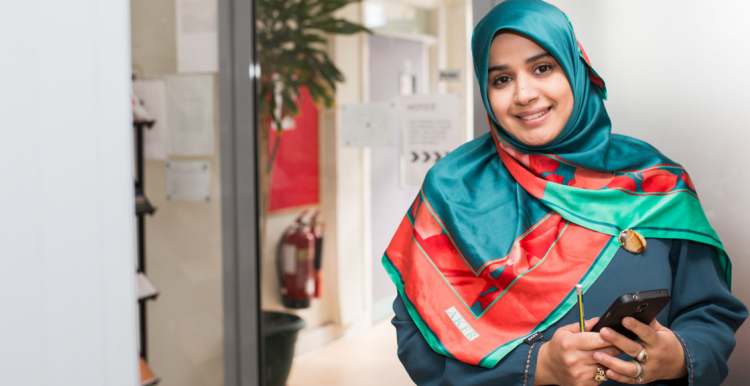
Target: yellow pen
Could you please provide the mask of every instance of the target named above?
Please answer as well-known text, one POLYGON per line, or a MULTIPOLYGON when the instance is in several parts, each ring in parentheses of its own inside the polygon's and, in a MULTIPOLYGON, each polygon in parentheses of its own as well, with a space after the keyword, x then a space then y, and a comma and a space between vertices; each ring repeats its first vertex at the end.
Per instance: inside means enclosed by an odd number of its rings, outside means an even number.
POLYGON ((584 314, 582 296, 582 287, 581 283, 576 285, 576 290, 578 301, 579 308, 580 322, 580 326, 581 332, 585 332, 584 314))

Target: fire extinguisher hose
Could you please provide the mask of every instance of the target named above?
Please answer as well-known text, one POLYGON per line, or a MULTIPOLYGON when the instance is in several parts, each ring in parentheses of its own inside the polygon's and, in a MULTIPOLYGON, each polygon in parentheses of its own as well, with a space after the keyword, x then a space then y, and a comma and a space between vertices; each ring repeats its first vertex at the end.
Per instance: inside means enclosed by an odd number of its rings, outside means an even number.
POLYGON ((282 234, 279 242, 277 245, 276 261, 278 280, 279 278, 279 284, 282 289, 285 288, 283 272, 283 249, 284 241, 286 237, 289 233, 291 231, 296 227, 290 225, 282 234))
POLYGON ((315 241, 315 256, 314 261, 315 283, 315 291, 314 296, 321 299, 323 290, 322 289, 323 284, 322 271, 321 272, 322 264, 323 238, 322 233, 315 241))

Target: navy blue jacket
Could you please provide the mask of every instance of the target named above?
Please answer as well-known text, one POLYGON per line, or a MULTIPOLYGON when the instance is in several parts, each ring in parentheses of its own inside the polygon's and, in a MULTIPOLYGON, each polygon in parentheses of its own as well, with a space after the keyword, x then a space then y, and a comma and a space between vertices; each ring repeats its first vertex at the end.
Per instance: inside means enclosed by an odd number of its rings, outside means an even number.
MULTIPOLYGON (((728 373, 727 361, 735 346, 735 333, 748 315, 747 308, 728 291, 721 269, 717 264, 713 247, 685 240, 647 239, 647 250, 640 254, 632 254, 621 248, 605 270, 584 296, 586 319, 602 315, 617 297, 626 293, 658 289, 670 289, 672 300, 656 319, 676 334, 682 344, 686 359, 688 376, 677 380, 654 382, 650 385, 696 385, 705 386, 720 385, 728 373)), ((542 344, 522 344, 510 353, 491 369, 470 365, 435 353, 429 346, 410 317, 401 298, 397 296, 393 306, 396 315, 392 321, 397 330, 399 358, 414 382, 420 386, 532 385, 538 352, 542 344)), ((558 328, 577 322, 578 313, 576 307, 544 332, 544 339, 549 340, 558 328)), ((610 379, 605 385, 623 385, 610 379)), ((620 359, 631 359, 624 353, 620 359)))

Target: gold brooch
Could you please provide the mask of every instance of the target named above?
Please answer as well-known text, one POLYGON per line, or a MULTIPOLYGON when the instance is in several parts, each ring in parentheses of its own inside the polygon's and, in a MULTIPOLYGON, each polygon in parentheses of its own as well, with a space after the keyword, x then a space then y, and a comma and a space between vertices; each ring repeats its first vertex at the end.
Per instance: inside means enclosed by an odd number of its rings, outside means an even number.
POLYGON ((623 231, 619 236, 619 241, 621 246, 626 250, 632 253, 637 254, 643 252, 646 248, 647 244, 645 239, 642 235, 635 231, 629 229, 623 231))

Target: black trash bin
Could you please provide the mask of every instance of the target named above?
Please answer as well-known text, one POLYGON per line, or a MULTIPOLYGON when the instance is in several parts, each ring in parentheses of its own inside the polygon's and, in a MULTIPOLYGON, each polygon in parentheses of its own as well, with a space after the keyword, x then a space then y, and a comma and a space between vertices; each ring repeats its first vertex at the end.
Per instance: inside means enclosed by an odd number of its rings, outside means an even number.
POLYGON ((288 377, 290 372, 294 355, 295 344, 299 330, 305 327, 305 322, 300 317, 290 314, 278 312, 263 311, 263 318, 265 353, 265 370, 266 386, 285 386, 288 377))

